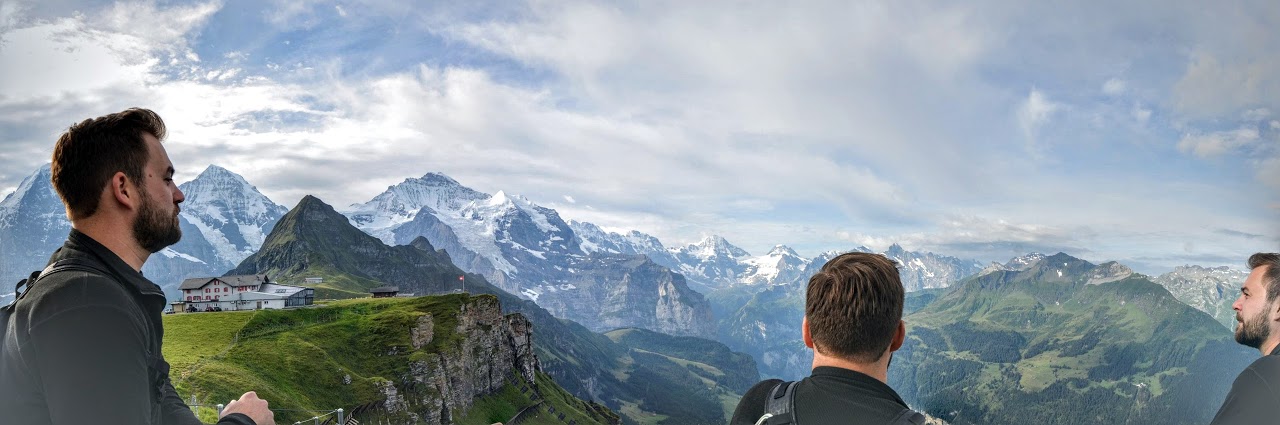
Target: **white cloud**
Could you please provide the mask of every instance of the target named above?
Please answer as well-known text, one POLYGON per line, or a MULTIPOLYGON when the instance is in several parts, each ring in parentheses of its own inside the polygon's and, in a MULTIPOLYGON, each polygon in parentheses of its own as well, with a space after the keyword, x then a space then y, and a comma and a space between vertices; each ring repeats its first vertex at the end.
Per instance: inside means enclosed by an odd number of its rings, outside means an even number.
POLYGON ((1260 140, 1258 129, 1253 127, 1245 127, 1234 130, 1215 132, 1204 134, 1190 134, 1184 135, 1177 145, 1178 149, 1185 153, 1192 153, 1201 158, 1206 158, 1219 156, 1253 144, 1260 140))
POLYGON ((6 45, 0 52, 0 69, 4 69, 4 78, 0 78, 0 91, 8 99, 26 99, 36 97, 56 98, 68 95, 78 95, 115 86, 132 87, 146 86, 153 78, 148 74, 160 62, 148 54, 149 47, 144 41, 132 36, 103 32, 91 29, 79 20, 64 19, 53 23, 13 30, 6 34, 6 45))
POLYGON ((108 9, 100 13, 95 13, 90 21, 91 26, 106 32, 131 36, 145 41, 148 47, 156 49, 172 49, 186 51, 186 37, 193 30, 204 25, 210 17, 222 7, 221 1, 216 1, 185 6, 173 6, 162 9, 158 8, 155 1, 126 1, 118 2, 108 9))
POLYGON ((0 1, 0 42, 3 42, 3 34, 18 23, 19 16, 22 12, 22 5, 16 1, 0 1))
POLYGON ((1262 51, 1256 56, 1234 60, 1224 60, 1211 52, 1197 51, 1191 56, 1184 75, 1173 87, 1175 106, 1177 110, 1192 120, 1234 116, 1238 113, 1257 108, 1261 105, 1265 107, 1280 107, 1280 74, 1280 57, 1262 51))
POLYGON ((348 14, 345 9, 340 6, 342 5, 334 5, 335 9, 339 16, 344 17, 344 18, 348 16, 348 14))
POLYGON ((1039 90, 1033 88, 1017 110, 1017 120, 1026 138, 1034 144, 1039 128, 1048 122, 1054 113, 1062 109, 1062 105, 1049 100, 1047 96, 1039 90))
POLYGON ((1132 107, 1131 112, 1131 116, 1139 127, 1145 127, 1148 123, 1153 113, 1151 109, 1145 107, 1139 103, 1135 103, 1132 107))
MULTIPOLYGON (((213 162, 243 174, 276 201, 287 205, 310 193, 338 206, 365 200, 407 177, 440 170, 481 191, 519 193, 539 202, 565 200, 561 215, 655 234, 669 243, 690 242, 703 233, 720 233, 751 250, 783 243, 815 247, 895 241, 916 247, 1014 246, 1099 248, 1105 231, 1151 252, 1169 248, 1144 235, 1191 227, 1226 213, 1200 205, 1243 205, 1220 188, 1231 182, 1200 167, 1157 173, 1114 163, 1169 163, 1140 143, 1096 151, 1086 140, 1092 131, 1123 139, 1114 127, 1150 126, 1150 134, 1168 134, 1167 122, 1182 119, 1180 151, 1206 157, 1262 146, 1245 135, 1208 130, 1188 112, 1203 107, 1195 96, 1230 96, 1199 91, 1209 77, 1184 78, 1179 67, 1144 61, 1185 47, 1161 47, 1149 56, 1129 54, 1149 45, 1114 36, 1136 18, 1105 16, 1086 31, 1038 33, 1046 7, 964 4, 952 8, 914 2, 773 4, 532 2, 531 6, 504 4, 498 14, 434 16, 426 33, 407 33, 424 12, 393 14, 408 36, 446 36, 446 52, 402 51, 404 61, 432 63, 370 73, 344 71, 347 51, 326 51, 294 30, 314 27, 329 35, 350 22, 336 17, 368 18, 373 8, 280 0, 267 9, 265 32, 250 34, 271 47, 229 46, 234 52, 202 48, 235 64, 222 68, 201 63, 187 44, 210 16, 206 5, 168 9, 141 2, 142 17, 121 16, 117 5, 101 18, 62 18, 4 34, 6 47, 0 47, 0 125, 22 123, 38 142, 6 142, 1 160, 49 146, 50 135, 74 120, 139 104, 157 109, 171 125, 170 152, 186 178, 213 162), (19 31, 32 31, 34 52, 12 49, 19 31), (284 35, 307 56, 276 55, 284 35), (1033 158, 1050 151, 1070 158, 1045 167, 1033 158), (1037 146, 1037 139, 1062 140, 1079 134, 1077 145, 1037 146), (1155 220, 1115 211, 1168 211, 1155 220), (1047 39, 1063 49, 1037 55, 1047 39), (100 72, 57 74, 78 67, 100 72), (968 214, 936 218, 937 210, 968 214), (1123 74, 1100 85, 1095 77, 1123 74), (171 25, 143 31, 132 25, 171 25), (479 62, 449 63, 461 55, 479 62), (1080 124, 1099 115, 1095 128, 1080 124)), ((1225 120, 1276 109, 1269 101, 1208 99, 1226 104, 1225 120)), ((1272 162, 1260 162, 1257 179, 1275 182, 1272 162)), ((1232 222, 1263 220, 1240 212, 1232 222)), ((1160 9, 1159 22, 1178 10, 1160 9)), ((1181 31, 1176 39, 1200 40, 1181 31)), ((1221 59, 1223 70, 1239 63, 1221 59)))
POLYGON ((1110 78, 1102 85, 1102 92, 1109 96, 1117 96, 1122 94, 1126 91, 1127 83, 1123 80, 1116 78, 1110 78))

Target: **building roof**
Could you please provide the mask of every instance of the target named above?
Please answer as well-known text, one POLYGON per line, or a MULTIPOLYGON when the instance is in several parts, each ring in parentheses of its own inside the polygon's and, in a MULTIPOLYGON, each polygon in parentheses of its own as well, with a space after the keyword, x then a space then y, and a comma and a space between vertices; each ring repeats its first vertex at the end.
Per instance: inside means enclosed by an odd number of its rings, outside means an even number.
POLYGON ((398 286, 384 286, 370 289, 370 293, 391 293, 399 291, 398 286))
POLYGON ((179 288, 180 290, 197 289, 201 288, 216 278, 209 277, 203 277, 201 278, 193 278, 185 279, 181 284, 179 288))
POLYGON ((249 286, 253 286, 272 283, 266 275, 245 275, 223 276, 217 279, 229 285, 234 287, 249 286))
POLYGON ((254 286, 270 283, 269 278, 265 275, 242 275, 215 277, 210 277, 190 278, 183 281, 178 290, 199 289, 216 280, 233 287, 254 286))
POLYGON ((269 284, 264 284, 255 292, 268 294, 276 296, 289 297, 310 288, 296 286, 267 283, 269 284))

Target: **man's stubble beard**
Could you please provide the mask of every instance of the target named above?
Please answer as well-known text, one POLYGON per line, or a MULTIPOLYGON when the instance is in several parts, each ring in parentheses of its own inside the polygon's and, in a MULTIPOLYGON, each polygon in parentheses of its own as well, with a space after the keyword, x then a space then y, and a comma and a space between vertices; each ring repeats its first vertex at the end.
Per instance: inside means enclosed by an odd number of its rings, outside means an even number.
POLYGON ((1237 319, 1241 322, 1235 333, 1235 338, 1237 342, 1243 345, 1258 349, 1260 348, 1270 335, 1270 330, 1268 322, 1268 313, 1271 305, 1257 314, 1245 320, 1237 312, 1237 319))
POLYGON ((133 235, 141 247, 151 253, 155 253, 178 242, 181 238, 181 230, 177 214, 179 210, 175 204, 173 216, 168 216, 152 202, 151 197, 144 191, 140 191, 142 204, 132 227, 133 235))

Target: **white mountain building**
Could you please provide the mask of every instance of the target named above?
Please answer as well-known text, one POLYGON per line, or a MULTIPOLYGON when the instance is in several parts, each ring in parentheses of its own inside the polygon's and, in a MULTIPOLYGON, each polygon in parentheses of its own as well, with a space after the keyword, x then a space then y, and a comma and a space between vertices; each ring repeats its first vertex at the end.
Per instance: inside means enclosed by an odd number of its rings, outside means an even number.
POLYGON ((271 282, 267 275, 242 275, 238 276, 208 277, 185 279, 179 287, 182 297, 179 301, 180 305, 175 305, 174 311, 203 311, 214 309, 235 311, 240 310, 279 309, 311 305, 314 299, 314 289, 271 282))

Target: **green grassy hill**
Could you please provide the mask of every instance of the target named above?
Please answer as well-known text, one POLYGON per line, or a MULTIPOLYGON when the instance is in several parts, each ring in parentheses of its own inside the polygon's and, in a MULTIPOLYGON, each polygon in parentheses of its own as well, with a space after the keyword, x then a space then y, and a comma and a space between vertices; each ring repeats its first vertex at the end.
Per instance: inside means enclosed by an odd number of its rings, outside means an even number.
MULTIPOLYGON (((437 387, 419 382, 426 372, 421 369, 436 362, 432 354, 455 358, 473 355, 462 351, 463 340, 477 336, 457 334, 464 309, 476 310, 485 297, 461 294, 434 297, 346 300, 315 308, 280 311, 202 313, 166 315, 165 356, 171 362, 174 383, 184 398, 194 393, 202 404, 224 403, 251 389, 270 402, 280 424, 300 421, 340 407, 363 421, 382 419, 402 421, 448 405, 423 406, 441 398, 437 387), (415 348, 414 330, 420 326, 428 317, 434 334, 430 342, 415 348), (389 397, 404 401, 402 410, 386 409, 389 397), (395 396, 388 397, 390 387, 395 396)), ((467 401, 468 409, 456 408, 443 414, 462 424, 487 424, 507 420, 527 406, 544 417, 524 423, 562 424, 574 419, 579 424, 617 423, 618 417, 606 408, 574 398, 539 371, 530 383, 513 370, 499 390, 467 401)), ((213 411, 202 408, 203 420, 213 421, 213 411)), ((449 386, 464 385, 450 380, 449 386)))
POLYGON ((1024 271, 1002 271, 969 279, 905 319, 908 324, 908 338, 890 370, 890 384, 913 406, 955 424, 1068 424, 1091 423, 1124 424, 1207 424, 1236 375, 1257 355, 1236 344, 1211 317, 1174 299, 1165 289, 1140 274, 1101 284, 1086 283, 1101 267, 1059 253, 1024 271))

